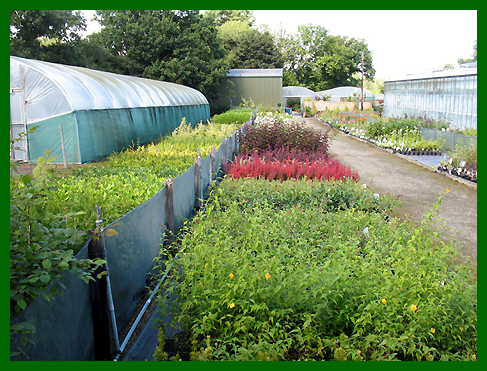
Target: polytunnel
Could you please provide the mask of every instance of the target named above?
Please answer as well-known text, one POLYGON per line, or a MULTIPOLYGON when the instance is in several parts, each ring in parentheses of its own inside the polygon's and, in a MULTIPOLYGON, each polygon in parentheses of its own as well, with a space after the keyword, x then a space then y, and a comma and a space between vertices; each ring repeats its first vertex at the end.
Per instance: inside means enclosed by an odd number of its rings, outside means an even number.
MULTIPOLYGON (((343 87, 338 87, 323 91, 317 92, 321 97, 330 96, 329 101, 343 101, 350 97, 353 97, 353 94, 356 94, 357 99, 360 100, 362 95, 362 89, 357 87, 351 86, 341 86, 343 87)), ((375 99, 373 94, 363 88, 364 101, 372 101, 375 99)))
POLYGON ((64 65, 10 56, 10 108, 11 138, 16 138, 20 132, 25 132, 35 126, 39 127, 13 149, 11 155, 15 160, 34 161, 49 149, 58 157, 54 162, 85 163, 102 158, 135 144, 142 144, 160 139, 169 134, 179 126, 184 116, 187 123, 196 124, 210 119, 210 112, 208 100, 202 93, 192 88, 172 83, 88 69, 80 67, 64 65))

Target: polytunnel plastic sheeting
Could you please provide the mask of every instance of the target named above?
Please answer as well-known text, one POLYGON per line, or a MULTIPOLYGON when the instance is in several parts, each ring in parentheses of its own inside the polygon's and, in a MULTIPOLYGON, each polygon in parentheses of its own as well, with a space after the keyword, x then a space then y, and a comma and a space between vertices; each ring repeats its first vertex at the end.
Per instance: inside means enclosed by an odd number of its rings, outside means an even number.
POLYGON ((153 107, 162 106, 207 105, 208 101, 202 93, 190 87, 167 82, 117 74, 77 67, 10 56, 10 69, 11 89, 25 86, 27 118, 27 122, 30 123, 73 111, 86 110, 153 107))
MULTIPOLYGON (((68 360, 79 361, 86 361, 95 360, 92 319, 90 286, 74 274, 69 273, 59 280, 67 289, 61 287, 63 294, 56 294, 51 304, 40 297, 31 304, 12 321, 11 326, 25 322, 29 322, 35 326, 35 334, 26 334, 27 338, 35 342, 35 346, 28 346, 21 345, 20 336, 15 336, 18 344, 27 355, 29 359, 21 355, 10 357, 12 361, 24 360, 43 361, 64 361, 68 360)), ((88 243, 76 255, 76 259, 88 259, 88 243)), ((15 350, 15 344, 11 343, 11 351, 15 350)), ((48 285, 47 290, 51 289, 48 285)))
POLYGON ((67 163, 85 163, 105 157, 115 152, 128 148, 134 144, 143 144, 160 139, 169 134, 181 124, 182 119, 186 117, 186 122, 194 124, 209 116, 209 106, 198 105, 194 106, 154 107, 123 109, 78 111, 55 117, 28 125, 28 129, 34 126, 39 126, 35 133, 28 135, 29 158, 34 162, 39 156, 43 156, 46 149, 53 150, 58 158, 53 162, 58 163, 63 163, 61 135, 59 124, 62 124, 64 143, 67 163))
POLYGON ((62 128, 66 159, 68 163, 81 163, 82 161, 80 153, 79 140, 77 126, 76 114, 72 112, 64 115, 57 116, 47 120, 28 125, 27 129, 38 126, 35 132, 28 135, 28 148, 31 161, 36 161, 37 158, 44 156, 46 150, 49 149, 53 155, 58 157, 53 161, 56 163, 63 163, 63 158, 61 132, 60 124, 62 128))
POLYGON ((117 325, 119 332, 127 325, 138 303, 144 294, 151 271, 154 266, 153 259, 159 255, 164 231, 162 227, 165 223, 165 186, 158 193, 122 217, 112 223, 104 229, 104 240, 109 271, 117 325), (107 233, 107 229, 114 229, 118 234, 107 233))
MULTIPOLYGON (((321 91, 317 93, 322 97, 331 96, 330 101, 340 101, 340 98, 347 98, 351 96, 355 93, 357 97, 361 97, 361 92, 362 94, 361 88, 350 86, 345 86, 341 87, 337 87, 332 89, 321 91)), ((364 100, 369 100, 374 99, 374 95, 368 91, 364 89, 363 91, 364 95, 364 100)))
POLYGON ((315 92, 309 89, 304 87, 289 86, 287 87, 283 87, 283 97, 305 97, 303 98, 310 97, 319 97, 319 95, 315 92))

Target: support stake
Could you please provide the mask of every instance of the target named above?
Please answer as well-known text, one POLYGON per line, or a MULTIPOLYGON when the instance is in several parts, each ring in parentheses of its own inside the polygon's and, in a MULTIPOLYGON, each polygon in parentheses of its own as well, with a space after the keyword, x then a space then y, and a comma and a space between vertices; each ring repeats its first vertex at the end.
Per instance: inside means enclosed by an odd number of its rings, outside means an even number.
POLYGON ((201 187, 201 158, 200 153, 198 147, 198 156, 194 158, 195 162, 195 173, 194 177, 195 191, 195 203, 194 205, 195 209, 199 209, 202 205, 201 204, 202 200, 201 187))
POLYGON ((62 147, 62 151, 63 157, 64 167, 67 168, 66 154, 65 150, 64 139, 62 126, 61 122, 59 125, 60 129, 61 143, 62 147))
POLYGON ((174 238, 175 232, 174 210, 173 193, 173 179, 168 177, 165 181, 165 194, 166 198, 165 203, 165 224, 166 228, 169 232, 169 237, 164 241, 168 244, 171 244, 174 238))

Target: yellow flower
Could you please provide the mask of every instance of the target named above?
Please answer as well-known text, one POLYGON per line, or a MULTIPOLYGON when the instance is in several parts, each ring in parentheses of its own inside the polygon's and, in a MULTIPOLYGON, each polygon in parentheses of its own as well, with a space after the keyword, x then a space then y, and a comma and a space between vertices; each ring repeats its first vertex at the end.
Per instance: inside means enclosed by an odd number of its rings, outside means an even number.
POLYGON ((200 280, 199 284, 203 286, 203 284, 200 280))
POLYGON ((413 304, 409 307, 414 311, 418 310, 417 309, 416 305, 413 304))
POLYGON ((450 192, 448 188, 445 193, 446 194, 448 194, 450 192))
POLYGON ((231 280, 232 279, 233 279, 234 276, 232 272, 229 276, 231 280))
POLYGON ((385 304, 386 304, 386 299, 382 299, 382 303, 385 304))
POLYGON ((230 303, 229 306, 229 308, 234 308, 235 306, 235 304, 234 303, 230 303))
POLYGON ((434 334, 436 330, 433 328, 431 328, 431 333, 433 333, 434 334))
POLYGON ((268 273, 266 273, 265 278, 268 279, 270 278, 270 274, 268 273))

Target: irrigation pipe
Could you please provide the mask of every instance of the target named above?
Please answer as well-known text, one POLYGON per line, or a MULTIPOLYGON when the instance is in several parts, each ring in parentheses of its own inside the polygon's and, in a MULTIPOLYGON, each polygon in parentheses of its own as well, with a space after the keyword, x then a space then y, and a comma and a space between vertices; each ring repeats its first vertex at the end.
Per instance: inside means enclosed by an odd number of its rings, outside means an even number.
POLYGON ((171 264, 167 269, 163 276, 146 302, 140 312, 135 321, 132 325, 124 340, 117 353, 113 360, 114 361, 118 361, 118 359, 123 352, 137 326, 151 302, 164 280, 167 276, 169 271, 172 268, 173 264, 172 262, 171 264))

